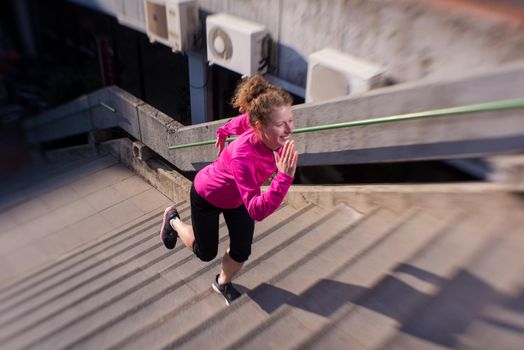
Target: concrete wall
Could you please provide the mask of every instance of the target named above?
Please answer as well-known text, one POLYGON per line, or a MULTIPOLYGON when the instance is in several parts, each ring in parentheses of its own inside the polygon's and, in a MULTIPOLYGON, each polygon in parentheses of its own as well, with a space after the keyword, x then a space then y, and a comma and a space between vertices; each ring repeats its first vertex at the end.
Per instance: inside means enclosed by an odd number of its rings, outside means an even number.
MULTIPOLYGON (((449 117, 356 127, 315 133, 315 138, 307 134, 295 135, 301 156, 300 165, 340 164, 427 159, 444 159, 478 157, 488 154, 520 151, 524 150, 524 121, 521 109, 507 111, 475 113, 449 117)), ((429 110, 502 100, 522 98, 524 89, 524 64, 519 63, 478 75, 462 75, 446 81, 423 81, 379 89, 363 94, 318 103, 295 106, 294 111, 297 128, 318 125, 425 111, 429 110)))
POLYGON ((412 113, 441 108, 490 102, 500 100, 522 98, 524 89, 524 63, 517 63, 480 74, 462 74, 446 80, 437 79, 433 80, 428 79, 416 82, 397 85, 374 90, 369 92, 311 104, 305 104, 294 106, 294 114, 296 118, 296 127, 300 127, 353 120, 357 120, 408 113, 412 113))
POLYGON ((24 121, 24 128, 26 129, 27 141, 33 144, 37 144, 56 139, 83 133, 93 129, 89 100, 88 96, 82 96, 59 107, 45 112, 34 118, 28 119, 24 121))
MULTIPOLYGON (((427 77, 449 78, 465 71, 478 71, 511 62, 524 60, 524 7, 506 0, 497 2, 481 0, 329 0, 197 0, 203 13, 225 12, 264 24, 277 44, 274 75, 295 85, 306 87, 307 55, 322 48, 329 47, 382 64, 386 67, 389 77, 396 81, 412 81, 427 77)), ((105 12, 111 9, 123 24, 145 32, 143 0, 112 0, 84 1, 74 0, 78 3, 98 6, 105 12)))
POLYGON ((92 93, 78 98, 58 107, 45 112, 33 118, 27 119, 24 123, 28 141, 33 144, 49 141, 83 133, 93 130, 100 130, 115 127, 119 127, 134 137, 141 139, 141 134, 138 113, 138 107, 146 103, 116 86, 106 87, 92 93), (109 108, 104 107, 100 103, 106 104, 109 108))
POLYGON ((141 138, 140 126, 137 107, 146 103, 141 100, 116 86, 112 86, 100 90, 89 95, 90 105, 94 106, 102 102, 114 108, 114 112, 104 108, 99 108, 93 111, 92 116, 93 124, 95 129, 103 129, 112 126, 118 126, 136 138, 141 138))
MULTIPOLYGON (((313 134, 298 134, 294 135, 300 155, 299 165, 345 164, 424 159, 446 159, 476 157, 524 150, 524 121, 521 108, 502 111, 474 113, 455 116, 355 127, 317 132, 313 134)), ((524 87, 524 64, 517 64, 488 73, 442 82, 420 82, 378 89, 367 93, 320 103, 294 106, 296 127, 312 126, 384 116, 508 99, 522 98, 524 87)), ((114 113, 98 108, 91 110, 93 125, 98 128, 118 125, 178 168, 187 171, 198 169, 217 158, 213 145, 200 146, 169 151, 167 146, 215 139, 216 130, 225 120, 186 127, 117 87, 111 87, 95 92, 87 97, 91 105, 102 102, 117 108, 114 113)), ((51 134, 32 138, 36 142, 58 137, 57 130, 62 130, 67 135, 69 122, 62 117, 63 125, 54 124, 54 130, 29 127, 30 132, 47 132, 51 134)), ((42 122, 35 120, 33 125, 45 127, 49 112, 42 116, 42 122)))
MULTIPOLYGON (((517 151, 524 149, 524 123, 521 109, 500 112, 480 113, 466 115, 353 128, 319 132, 314 134, 298 134, 294 136, 297 141, 301 165, 341 164, 422 159, 447 159, 517 151)), ((384 88, 367 93, 320 103, 294 106, 296 127, 301 127, 356 120, 449 107, 522 97, 524 89, 524 64, 518 64, 480 75, 466 76, 443 82, 421 82, 384 88)), ((198 169, 215 159, 215 149, 212 145, 174 150, 161 149, 158 153, 182 170, 198 169)), ((217 129, 225 121, 217 121, 200 125, 180 127, 173 123, 166 124, 168 145, 174 145, 215 139, 217 129)), ((165 140, 165 136, 159 134, 154 138, 165 140)), ((151 143, 144 141, 150 148, 151 143)))
POLYGON ((496 8, 491 8, 485 11, 481 4, 469 7, 459 5, 465 1, 447 2, 445 7, 441 1, 398 0, 394 1, 372 0, 308 0, 272 0, 258 1, 230 0, 226 1, 200 0, 200 6, 213 12, 224 11, 265 24, 275 40, 279 42, 279 77, 305 87, 307 55, 319 49, 329 47, 385 65, 390 76, 397 81, 411 81, 426 77, 451 77, 466 70, 487 68, 512 61, 524 59, 524 31, 523 20, 496 8))

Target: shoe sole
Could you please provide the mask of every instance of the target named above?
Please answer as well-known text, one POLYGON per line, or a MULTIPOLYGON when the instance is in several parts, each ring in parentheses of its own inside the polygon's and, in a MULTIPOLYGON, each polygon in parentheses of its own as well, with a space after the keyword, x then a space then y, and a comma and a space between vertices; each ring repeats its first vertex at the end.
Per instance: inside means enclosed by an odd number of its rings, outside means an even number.
POLYGON ((162 234, 166 223, 167 217, 165 210, 163 216, 163 221, 161 227, 159 235, 160 239, 160 240, 163 244, 163 238, 162 234))
POLYGON ((225 302, 227 306, 230 306, 230 303, 229 302, 224 296, 215 284, 216 283, 212 283, 212 289, 222 297, 225 302))
MULTIPOLYGON (((162 235, 164 228, 166 224, 166 221, 168 217, 164 211, 162 226, 159 234, 160 240, 164 245, 165 246, 162 235)), ((165 247, 168 249, 170 248, 165 247)), ((172 249, 174 249, 173 247, 172 249)))

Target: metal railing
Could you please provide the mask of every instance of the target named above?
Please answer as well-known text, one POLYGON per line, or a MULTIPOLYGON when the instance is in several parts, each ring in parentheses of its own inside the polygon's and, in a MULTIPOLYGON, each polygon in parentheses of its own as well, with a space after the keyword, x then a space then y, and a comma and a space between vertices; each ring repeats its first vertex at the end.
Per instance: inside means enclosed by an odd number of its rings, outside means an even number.
MULTIPOLYGON (((513 109, 524 108, 524 98, 504 100, 486 103, 476 104, 432 110, 428 111, 404 114, 353 121, 294 129, 293 133, 295 134, 320 131, 352 127, 387 123, 411 120, 432 118, 439 117, 491 111, 513 109)), ((169 150, 186 148, 204 145, 214 144, 216 139, 204 141, 168 146, 169 150)), ((225 140, 229 142, 236 138, 230 137, 225 140)))

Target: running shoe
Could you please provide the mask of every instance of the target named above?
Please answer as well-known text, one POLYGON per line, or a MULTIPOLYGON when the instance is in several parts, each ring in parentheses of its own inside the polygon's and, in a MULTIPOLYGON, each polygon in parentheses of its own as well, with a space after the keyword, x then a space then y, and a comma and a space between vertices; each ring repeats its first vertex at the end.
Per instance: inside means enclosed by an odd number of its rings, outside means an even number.
POLYGON ((178 235, 176 231, 172 227, 170 224, 171 219, 179 218, 179 215, 174 205, 165 209, 163 217, 163 220, 160 232, 160 236, 163 243, 167 249, 173 249, 176 244, 178 235))
POLYGON ((235 300, 241 296, 241 294, 233 287, 232 283, 219 284, 218 279, 219 275, 216 275, 215 281, 213 282, 212 287, 214 291, 222 295, 222 296, 225 300, 225 301, 228 306, 235 300))

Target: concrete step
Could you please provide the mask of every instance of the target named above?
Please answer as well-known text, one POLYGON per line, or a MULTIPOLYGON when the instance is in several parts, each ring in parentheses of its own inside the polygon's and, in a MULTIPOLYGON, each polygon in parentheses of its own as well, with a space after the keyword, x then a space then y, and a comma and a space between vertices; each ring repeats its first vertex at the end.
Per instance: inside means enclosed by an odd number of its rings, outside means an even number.
POLYGON ((28 288, 21 291, 2 300, 0 307, 1 316, 0 317, 0 323, 7 317, 6 310, 16 309, 21 312, 20 304, 25 308, 29 308, 33 305, 41 302, 58 292, 61 293, 75 287, 79 282, 84 283, 95 276, 104 274, 110 271, 114 266, 111 259, 126 252, 136 246, 140 246, 144 249, 144 244, 159 243, 153 232, 154 229, 158 229, 160 222, 159 218, 161 214, 157 212, 157 216, 147 223, 145 227, 140 228, 134 233, 127 231, 123 231, 126 235, 122 237, 108 247, 104 248, 99 246, 94 248, 103 248, 91 253, 89 250, 82 253, 75 259, 68 259, 73 265, 66 264, 63 268, 60 263, 52 266, 57 269, 54 273, 52 268, 49 269, 50 275, 40 278, 28 288))
MULTIPOLYGON (((56 315, 56 322, 50 322, 28 330, 23 337, 11 339, 10 345, 14 347, 35 347, 48 346, 54 348, 60 348, 69 342, 68 346, 84 338, 88 339, 94 334, 119 323, 119 321, 128 319, 136 313, 143 317, 143 310, 151 311, 152 316, 159 312, 165 312, 166 308, 181 302, 177 300, 188 300, 194 296, 194 292, 183 280, 173 285, 163 277, 160 272, 152 276, 140 276, 138 283, 120 288, 118 283, 113 289, 115 295, 111 299, 106 295, 101 295, 96 302, 92 299, 90 303, 81 303, 81 310, 75 310, 64 315, 56 315), (108 320, 100 327, 100 319, 108 320)), ((184 251, 178 251, 173 254, 175 261, 171 265, 183 270, 189 279, 198 277, 203 264, 191 267, 185 256, 181 259, 187 263, 181 262, 178 258, 179 253, 184 251)), ((264 225, 271 225, 269 218, 264 225)), ((278 226, 279 222, 273 222, 273 226, 278 226)))
POLYGON ((473 348, 481 350, 496 349, 501 349, 520 350, 524 341, 524 313, 522 312, 524 303, 524 293, 521 287, 520 292, 512 292, 511 295, 495 305, 491 305, 483 310, 481 317, 471 322, 465 331, 459 336, 457 348, 465 349, 468 348, 473 348))
MULTIPOLYGON (((75 255, 65 258, 63 263, 59 262, 54 272, 49 279, 44 279, 30 290, 34 291, 10 308, 15 315, 8 319, 3 321, 0 334, 4 335, 1 339, 10 339, 27 334, 28 331, 36 331, 50 321, 59 322, 55 319, 60 316, 65 319, 64 312, 83 307, 95 307, 111 296, 122 294, 121 285, 128 284, 131 288, 149 278, 139 267, 132 269, 127 266, 142 255, 147 255, 163 246, 159 239, 159 234, 158 230, 161 223, 162 212, 159 211, 147 222, 131 231, 123 231, 124 237, 113 237, 94 244, 75 255), (130 250, 137 250, 135 255, 127 255, 130 250), (117 259, 121 255, 126 255, 127 259, 117 259)), ((182 218, 189 218, 189 203, 181 202, 179 208, 182 218)))
POLYGON ((507 222, 512 229, 501 227, 498 237, 493 237, 489 243, 489 249, 481 256, 473 260, 458 271, 436 296, 400 327, 398 334, 390 339, 381 349, 448 349, 452 348, 491 349, 522 349, 522 342, 517 341, 522 338, 522 314, 509 319, 508 315, 519 311, 518 304, 522 299, 522 271, 524 271, 524 260, 521 255, 524 250, 524 236, 521 228, 523 223, 521 218, 507 222), (502 316, 501 310, 506 310, 506 315, 501 319, 493 315, 502 316))
MULTIPOLYGON (((95 344, 103 344, 108 347, 136 332, 142 332, 146 328, 164 318, 167 313, 177 312, 177 310, 193 304, 204 295, 209 295, 210 286, 215 274, 219 272, 220 258, 227 246, 220 247, 218 258, 210 263, 203 263, 194 257, 182 264, 174 264, 175 268, 171 268, 161 274, 168 277, 173 284, 169 296, 170 300, 164 296, 158 300, 154 297, 139 310, 124 317, 118 317, 111 322, 97 329, 87 336, 73 343, 75 348, 90 348, 95 344), (188 288, 192 291, 192 295, 184 294, 184 288, 188 288)), ((255 259, 261 254, 266 254, 276 247, 281 240, 290 235, 290 228, 295 226, 304 227, 310 224, 320 209, 313 206, 307 206, 285 218, 271 215, 268 219, 256 224, 256 231, 251 259, 255 259), (272 242, 266 249, 267 242, 272 242)))
MULTIPOLYGON (((384 275, 402 261, 416 253, 420 249, 433 241, 446 228, 445 223, 422 211, 417 211, 409 217, 405 218, 382 237, 362 253, 356 255, 333 271, 299 293, 283 307, 275 312, 265 323, 244 336, 230 348, 290 348, 297 347, 314 333, 322 329, 339 313, 353 306, 354 301, 371 291, 384 275), (287 336, 284 336, 283 329, 287 330, 287 336)), ((364 239, 368 239, 369 231, 376 229, 372 226, 365 231, 364 239)))
POLYGON ((97 148, 95 144, 95 140, 90 140, 89 143, 55 149, 44 152, 42 155, 45 160, 49 162, 59 162, 76 161, 76 160, 88 158, 100 152, 97 148))
MULTIPOLYGON (((41 268, 34 272, 20 278, 8 285, 0 289, 0 309, 9 298, 18 297, 22 297, 24 293, 30 292, 36 288, 41 288, 42 285, 52 285, 57 278, 61 278, 65 272, 69 272, 73 275, 78 274, 92 258, 101 254, 123 243, 130 242, 134 239, 137 238, 147 230, 157 226, 162 221, 159 218, 162 212, 155 212, 152 214, 148 214, 128 224, 123 227, 112 231, 97 240, 88 243, 64 256, 58 261, 41 268)), ((178 205, 188 207, 188 203, 182 202, 178 205)))
POLYGON ((120 162, 111 155, 101 155, 87 158, 87 159, 70 162, 63 162, 44 164, 39 164, 37 167, 24 169, 16 175, 2 180, 3 185, 0 194, 0 210, 8 210, 13 207, 55 190, 60 187, 73 182, 105 168, 112 166, 120 162))
MULTIPOLYGON (((251 289, 247 297, 232 305, 233 311, 224 310, 180 338, 174 340, 168 345, 177 348, 199 348, 213 339, 217 348, 223 348, 231 346, 248 334, 254 334, 263 329, 263 325, 270 318, 273 313, 291 303, 301 293, 327 276, 342 264, 362 253, 390 232, 397 218, 392 212, 382 209, 377 209, 357 221, 347 222, 344 211, 338 221, 331 220, 332 224, 325 223, 320 227, 322 238, 311 236, 314 240, 310 250, 305 250, 301 257, 285 268, 277 270, 279 274, 260 280, 255 280, 249 283, 251 289), (365 237, 361 234, 366 231, 365 237), (369 227, 374 227, 372 232, 369 227)), ((271 270, 275 264, 279 266, 278 260, 272 259, 263 263, 255 274, 245 275, 250 280, 256 278, 261 270, 271 270)), ((294 247, 289 248, 300 251, 294 247)))
POLYGON ((64 187, 83 177, 85 172, 87 176, 99 170, 115 165, 119 162, 112 156, 107 155, 87 159, 83 162, 60 163, 25 169, 15 176, 2 179, 2 186, 0 190, 0 239, 4 239, 11 230, 27 221, 27 212, 31 212, 34 217, 43 216, 50 210, 55 209, 62 205, 68 204, 76 199, 75 193, 65 193, 60 197, 53 192, 61 191, 59 193, 65 192, 64 187))
MULTIPOLYGON (((61 175, 48 180, 54 183, 54 190, 36 195, 30 200, 0 213, 0 225, 7 230, 0 235, 0 263, 3 267, 0 271, 0 285, 14 284, 20 277, 57 261, 65 254, 83 245, 141 219, 165 206, 168 199, 119 163, 101 168, 95 168, 89 176, 81 177, 74 181, 61 175)), ((110 160, 115 161, 112 155, 110 160)))
POLYGON ((491 248, 492 239, 499 236, 501 227, 508 227, 507 217, 491 216, 492 220, 482 220, 487 213, 475 213, 466 217, 455 226, 444 232, 409 259, 397 265, 368 292, 362 297, 352 301, 355 305, 340 313, 321 329, 311 335, 298 346, 309 348, 321 348, 343 344, 350 348, 378 349, 401 328, 406 321, 418 312, 420 308, 438 293, 459 270, 471 261, 481 259, 491 248))
MULTIPOLYGON (((287 273, 316 250, 322 243, 355 221, 360 216, 347 207, 343 206, 333 211, 313 212, 308 213, 309 228, 295 220, 287 232, 283 231, 281 235, 289 236, 282 242, 274 242, 281 237, 274 237, 255 244, 254 249, 257 253, 244 267, 235 280, 235 285, 242 291, 249 290, 282 273, 287 273), (267 251, 261 255, 258 253, 262 248, 267 251), (329 227, 331 229, 326 232, 325 227, 329 227)), ((172 312, 129 337, 123 339, 113 348, 160 348, 167 345, 177 348, 179 344, 172 344, 174 340, 188 337, 212 324, 216 317, 229 310, 220 296, 212 292, 210 286, 214 273, 204 280, 204 284, 197 285, 201 293, 194 301, 172 311, 172 312)), ((251 297, 249 291, 233 304, 242 304, 251 297)))
POLYGON ((20 169, 16 172, 8 175, 0 177, 1 181, 8 186, 6 186, 0 190, 0 196, 34 185, 39 182, 64 172, 70 171, 75 168, 84 165, 107 155, 107 154, 93 154, 77 160, 59 161, 45 161, 41 160, 37 162, 32 163, 25 167, 20 169))
MULTIPOLYGON (((161 211, 153 219, 136 228, 137 232, 127 231, 124 237, 112 237, 88 248, 70 257, 80 261, 75 262, 70 259, 66 258, 63 263, 58 263, 56 269, 50 276, 28 288, 32 292, 5 309, 7 315, 2 314, 0 339, 10 339, 19 335, 24 335, 27 331, 39 326, 72 307, 78 308, 83 303, 92 307, 97 303, 92 300, 102 296, 107 298, 111 293, 122 292, 114 288, 121 283, 137 283, 135 273, 140 272, 142 281, 149 277, 138 267, 132 269, 128 265, 141 256, 151 254, 151 250, 158 250, 162 244, 158 240, 158 229, 161 223, 161 211), (114 259, 124 255, 127 259, 120 259, 116 263, 114 259), (128 252, 137 250, 136 254, 129 256, 128 252)), ((187 203, 181 203, 179 207, 181 215, 188 217, 189 207, 187 203)))

